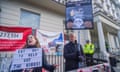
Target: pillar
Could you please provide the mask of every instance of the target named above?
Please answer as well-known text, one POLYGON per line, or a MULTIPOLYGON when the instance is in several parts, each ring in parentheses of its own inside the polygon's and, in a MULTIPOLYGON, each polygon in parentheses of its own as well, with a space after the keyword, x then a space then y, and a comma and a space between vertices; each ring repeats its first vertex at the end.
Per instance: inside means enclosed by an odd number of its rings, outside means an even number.
POLYGON ((98 33, 99 42, 100 50, 101 52, 106 53, 105 41, 104 34, 103 30, 102 23, 101 21, 97 21, 97 25, 98 33))

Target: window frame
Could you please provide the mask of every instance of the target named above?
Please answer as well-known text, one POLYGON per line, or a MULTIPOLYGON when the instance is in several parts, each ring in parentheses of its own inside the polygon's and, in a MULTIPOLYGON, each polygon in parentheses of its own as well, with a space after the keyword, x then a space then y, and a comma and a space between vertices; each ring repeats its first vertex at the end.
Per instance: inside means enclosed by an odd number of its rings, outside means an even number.
POLYGON ((40 22, 41 14, 37 12, 30 10, 22 8, 20 10, 20 16, 19 21, 19 25, 23 27, 31 27, 33 30, 41 28, 40 27, 40 22), (25 26, 20 23, 21 22, 22 12, 23 11, 24 11, 34 14, 39 15, 39 25, 38 23, 37 28, 33 28, 32 26, 28 26, 28 25, 25 26))

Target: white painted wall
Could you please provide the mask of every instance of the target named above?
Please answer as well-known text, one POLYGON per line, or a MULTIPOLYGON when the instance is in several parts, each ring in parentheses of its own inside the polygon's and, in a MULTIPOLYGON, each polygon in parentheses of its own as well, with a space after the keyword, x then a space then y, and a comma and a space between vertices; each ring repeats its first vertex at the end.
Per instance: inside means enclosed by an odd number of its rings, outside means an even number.
POLYGON ((44 8, 38 7, 25 3, 16 2, 10 1, 1 1, 0 4, 0 6, 2 10, 0 14, 0 25, 5 26, 21 26, 19 25, 21 8, 26 9, 26 10, 34 12, 40 14, 40 29, 50 31, 63 31, 63 20, 65 19, 64 16, 61 15, 53 12, 51 11, 45 10, 44 8))

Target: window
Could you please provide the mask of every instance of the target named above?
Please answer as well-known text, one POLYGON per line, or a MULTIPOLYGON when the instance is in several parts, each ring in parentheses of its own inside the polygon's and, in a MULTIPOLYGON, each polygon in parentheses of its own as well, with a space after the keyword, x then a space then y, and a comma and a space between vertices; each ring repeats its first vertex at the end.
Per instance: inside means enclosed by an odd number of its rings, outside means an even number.
POLYGON ((32 29, 38 29, 40 26, 40 14, 39 14, 32 12, 22 9, 21 10, 20 23, 21 26, 28 27, 32 27, 32 29))
POLYGON ((104 1, 105 0, 101 0, 102 4, 104 1))

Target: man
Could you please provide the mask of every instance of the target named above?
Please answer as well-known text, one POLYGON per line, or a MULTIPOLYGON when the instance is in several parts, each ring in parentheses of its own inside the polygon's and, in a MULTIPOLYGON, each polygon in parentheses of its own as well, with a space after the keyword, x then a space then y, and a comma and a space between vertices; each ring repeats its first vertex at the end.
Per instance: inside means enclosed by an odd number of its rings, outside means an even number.
POLYGON ((68 71, 73 70, 79 68, 79 62, 82 61, 82 58, 79 57, 83 54, 82 49, 81 45, 80 47, 80 51, 79 52, 77 41, 76 43, 76 38, 75 34, 71 33, 69 36, 70 42, 64 46, 64 57, 66 61, 65 64, 65 71, 68 71))
POLYGON ((89 66, 93 65, 93 55, 95 51, 95 47, 94 44, 93 44, 88 40, 86 40, 86 45, 85 43, 83 51, 86 57, 86 62, 87 66, 89 66))

